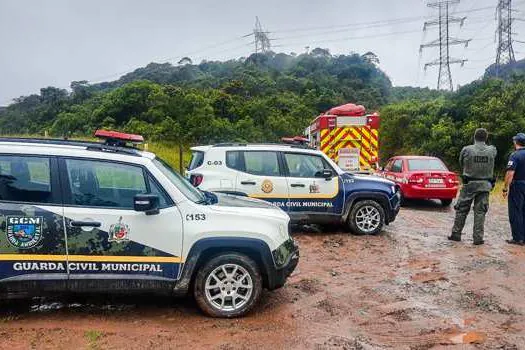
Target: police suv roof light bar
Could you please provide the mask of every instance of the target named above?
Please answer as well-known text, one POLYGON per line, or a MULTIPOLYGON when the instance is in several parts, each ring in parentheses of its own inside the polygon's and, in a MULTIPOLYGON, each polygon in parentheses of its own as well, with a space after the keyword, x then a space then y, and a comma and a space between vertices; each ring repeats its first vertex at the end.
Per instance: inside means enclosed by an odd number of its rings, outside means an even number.
POLYGON ((115 147, 127 147, 127 144, 131 143, 134 146, 144 142, 143 136, 134 134, 130 134, 113 131, 101 130, 97 130, 94 135, 96 137, 105 140, 104 144, 108 146, 115 147))

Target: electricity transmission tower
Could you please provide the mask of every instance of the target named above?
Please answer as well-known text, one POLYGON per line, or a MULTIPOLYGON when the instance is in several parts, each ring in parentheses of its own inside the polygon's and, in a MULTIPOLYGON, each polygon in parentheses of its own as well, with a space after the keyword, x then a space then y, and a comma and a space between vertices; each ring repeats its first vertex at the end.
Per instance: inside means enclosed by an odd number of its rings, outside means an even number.
POLYGON ((259 53, 260 52, 265 53, 271 50, 271 45, 270 40, 268 36, 268 32, 264 31, 258 17, 256 17, 256 22, 255 27, 253 33, 254 37, 255 49, 255 53, 259 53))
POLYGON ((467 17, 454 17, 449 14, 451 5, 459 4, 460 0, 441 0, 430 2, 426 5, 431 8, 437 9, 439 14, 437 19, 425 22, 423 30, 426 31, 427 27, 434 26, 438 26, 439 32, 439 38, 420 46, 420 53, 424 48, 435 47, 439 47, 439 58, 424 65, 425 70, 430 66, 439 66, 438 82, 437 85, 438 90, 453 90, 452 79, 450 65, 458 63, 462 65, 468 60, 464 59, 450 58, 450 46, 463 44, 467 47, 470 40, 459 39, 450 37, 449 30, 450 23, 458 23, 462 26, 467 17))
POLYGON ((497 30, 497 41, 498 39, 496 62, 496 75, 499 76, 500 68, 503 65, 516 62, 513 48, 512 29, 512 24, 514 20, 512 16, 512 0, 498 0, 497 13, 496 13, 498 25, 497 30))

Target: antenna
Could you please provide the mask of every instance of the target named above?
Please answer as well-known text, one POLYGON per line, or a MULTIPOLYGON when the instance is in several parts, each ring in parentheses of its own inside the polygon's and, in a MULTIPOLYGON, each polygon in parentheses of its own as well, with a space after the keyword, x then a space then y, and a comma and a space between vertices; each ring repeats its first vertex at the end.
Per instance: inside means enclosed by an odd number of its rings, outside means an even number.
POLYGON ((426 5, 431 8, 437 9, 439 14, 437 19, 425 22, 423 31, 426 31, 427 27, 434 26, 439 26, 439 38, 420 46, 420 52, 425 48, 434 47, 439 47, 439 58, 433 61, 426 63, 424 67, 425 71, 429 66, 439 66, 438 82, 437 85, 438 90, 453 90, 452 78, 450 69, 450 65, 459 63, 463 66, 467 59, 458 59, 450 57, 450 46, 464 44, 466 48, 470 40, 459 39, 450 37, 449 32, 449 27, 450 23, 458 23, 462 26, 467 17, 453 17, 449 15, 450 5, 459 4, 460 0, 443 0, 430 2, 426 5))

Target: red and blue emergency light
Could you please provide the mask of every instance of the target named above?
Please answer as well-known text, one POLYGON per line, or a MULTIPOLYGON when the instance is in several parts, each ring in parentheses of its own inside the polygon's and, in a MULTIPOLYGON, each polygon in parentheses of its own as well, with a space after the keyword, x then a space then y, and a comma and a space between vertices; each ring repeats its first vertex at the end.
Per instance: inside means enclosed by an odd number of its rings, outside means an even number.
POLYGON ((96 137, 105 140, 105 144, 112 146, 117 146, 121 147, 126 146, 127 143, 131 143, 135 145, 139 144, 144 142, 144 138, 140 135, 123 133, 114 131, 102 130, 97 130, 94 135, 96 137))

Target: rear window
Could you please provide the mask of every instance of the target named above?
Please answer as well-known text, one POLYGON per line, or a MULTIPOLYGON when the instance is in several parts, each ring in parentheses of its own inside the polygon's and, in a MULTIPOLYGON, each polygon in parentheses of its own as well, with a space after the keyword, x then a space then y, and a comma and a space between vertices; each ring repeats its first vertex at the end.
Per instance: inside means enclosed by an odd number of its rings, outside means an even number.
POLYGON ((408 160, 408 165, 409 171, 418 171, 435 170, 446 171, 448 170, 441 160, 437 159, 412 159, 408 160))
POLYGON ((200 151, 194 151, 193 150, 192 155, 188 168, 188 170, 192 170, 197 168, 201 166, 203 164, 204 156, 204 152, 200 151))

